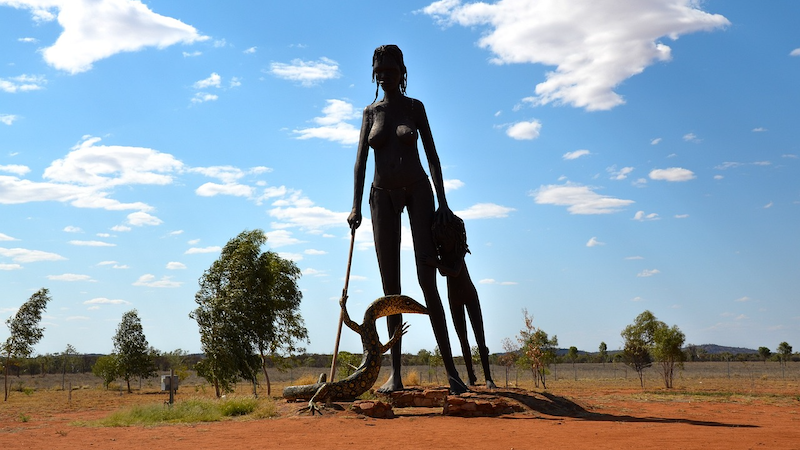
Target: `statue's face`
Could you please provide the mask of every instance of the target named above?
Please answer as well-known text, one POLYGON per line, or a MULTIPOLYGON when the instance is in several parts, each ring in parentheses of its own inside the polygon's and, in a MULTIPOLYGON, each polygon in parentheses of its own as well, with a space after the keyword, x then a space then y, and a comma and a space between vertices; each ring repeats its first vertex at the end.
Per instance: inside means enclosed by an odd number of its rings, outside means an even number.
POLYGON ((401 68, 394 59, 386 55, 383 56, 383 57, 377 60, 373 66, 373 71, 377 82, 385 90, 393 90, 399 87, 402 76, 401 68))

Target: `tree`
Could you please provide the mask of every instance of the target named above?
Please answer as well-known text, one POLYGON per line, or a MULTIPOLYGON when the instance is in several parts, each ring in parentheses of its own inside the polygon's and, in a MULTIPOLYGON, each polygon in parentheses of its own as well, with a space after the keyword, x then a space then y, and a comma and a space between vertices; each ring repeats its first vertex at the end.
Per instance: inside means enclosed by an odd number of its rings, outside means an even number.
POLYGON ((13 359, 29 357, 33 351, 33 346, 40 341, 43 336, 44 328, 38 325, 50 299, 49 292, 46 288, 42 288, 31 296, 19 309, 14 317, 9 318, 6 323, 10 331, 10 335, 3 345, 3 353, 5 353, 4 390, 4 401, 8 400, 8 370, 13 359))
POLYGON ((62 390, 66 390, 65 379, 68 365, 71 365, 73 356, 77 354, 77 350, 71 344, 67 344, 67 346, 61 356, 62 360, 62 390))
POLYGON ((113 382, 119 375, 119 369, 117 356, 113 354, 99 357, 92 367, 92 373, 103 380, 103 384, 106 389, 108 389, 111 382, 113 382))
POLYGON ((669 327, 661 321, 654 335, 654 341, 653 354, 661 366, 665 387, 669 389, 673 387, 674 367, 677 365, 683 368, 683 363, 686 359, 686 355, 681 348, 685 341, 685 335, 675 325, 669 327))
POLYGON ((763 347, 763 346, 758 348, 758 353, 765 364, 767 360, 771 356, 771 352, 769 348, 767 347, 763 347))
POLYGON ((782 376, 785 377, 785 369, 787 364, 790 359, 792 352, 792 346, 785 341, 780 343, 777 349, 777 354, 778 354, 782 369, 782 376))
POLYGON ((543 388, 546 389, 546 379, 547 367, 555 361, 556 355, 555 349, 558 344, 557 337, 549 338, 547 333, 533 325, 533 316, 529 315, 526 309, 522 309, 525 327, 518 336, 518 340, 522 347, 523 356, 521 360, 531 371, 537 388, 540 381, 543 388))
POLYGON ((127 382, 127 392, 131 394, 130 380, 134 377, 147 378, 157 375, 152 356, 149 351, 148 343, 143 332, 143 328, 137 310, 134 309, 123 314, 122 319, 113 338, 114 347, 117 357, 119 376, 127 382))
POLYGON ((274 252, 260 250, 268 239, 262 230, 243 231, 226 244, 219 257, 199 280, 200 288, 194 298, 199 307, 189 315, 197 321, 200 328, 202 348, 207 358, 199 364, 199 373, 214 384, 219 397, 221 388, 226 391, 239 377, 252 381, 255 387, 258 367, 262 368, 267 384, 267 394, 271 395, 271 386, 267 369, 268 361, 280 369, 285 355, 304 351, 295 344, 309 338, 298 308, 303 297, 297 285, 301 272, 294 263, 280 257, 274 252))
POLYGON ((577 380, 577 372, 575 367, 575 363, 578 358, 578 351, 577 347, 573 346, 571 346, 568 351, 567 355, 566 356, 571 362, 574 374, 574 378, 576 382, 577 380))
POLYGON ((599 358, 603 364, 603 367, 605 367, 605 364, 608 358, 607 346, 605 342, 603 341, 602 340, 599 346, 599 358))
POLYGON ((501 355, 498 362, 505 367, 505 386, 508 387, 509 383, 509 371, 512 366, 514 366, 519 357, 519 351, 520 349, 518 345, 514 344, 512 340, 508 338, 504 338, 502 342, 502 346, 505 353, 501 355))

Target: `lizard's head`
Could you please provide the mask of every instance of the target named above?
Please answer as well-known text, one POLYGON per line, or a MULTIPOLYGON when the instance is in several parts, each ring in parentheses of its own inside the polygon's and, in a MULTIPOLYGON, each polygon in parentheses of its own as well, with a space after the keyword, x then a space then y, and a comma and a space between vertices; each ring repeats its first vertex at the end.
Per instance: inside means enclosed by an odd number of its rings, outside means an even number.
POLYGON ((376 319, 382 317, 404 313, 428 314, 427 308, 406 295, 390 295, 379 298, 372 303, 369 308, 373 313, 376 319))

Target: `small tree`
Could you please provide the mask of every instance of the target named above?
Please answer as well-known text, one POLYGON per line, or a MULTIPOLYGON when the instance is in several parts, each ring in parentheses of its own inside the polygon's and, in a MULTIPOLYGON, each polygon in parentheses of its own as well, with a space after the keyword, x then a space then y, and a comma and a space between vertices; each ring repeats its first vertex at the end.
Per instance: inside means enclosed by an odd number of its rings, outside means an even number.
POLYGON ((601 342, 598 349, 599 351, 599 358, 602 363, 604 368, 608 358, 607 346, 605 342, 601 340, 601 342))
POLYGON ((578 358, 578 351, 577 347, 573 346, 571 346, 568 351, 567 356, 566 354, 567 359, 571 361, 572 366, 574 374, 574 380, 577 381, 577 373, 576 369, 575 364, 578 358))
POLYGON ((72 365, 72 361, 73 357, 77 354, 77 350, 71 344, 67 344, 67 346, 61 356, 62 362, 62 390, 66 389, 66 385, 65 378, 67 371, 68 366, 72 365))
POLYGON ((112 354, 110 355, 100 356, 92 367, 92 373, 103 380, 103 384, 106 389, 108 389, 111 382, 113 382, 119 375, 119 370, 118 361, 116 355, 112 354))
POLYGON ((152 356, 149 351, 148 343, 143 332, 143 328, 137 310, 134 309, 123 314, 122 319, 113 338, 114 347, 118 362, 119 376, 127 382, 127 392, 131 394, 130 380, 135 377, 148 378, 157 375, 152 356))
POLYGON ((674 368, 676 365, 683 368, 683 363, 686 357, 681 348, 685 340, 685 335, 679 330, 677 326, 668 327, 661 321, 654 335, 654 341, 653 354, 661 366, 665 387, 669 389, 673 387, 674 368))
POLYGON ((10 331, 10 335, 3 345, 3 353, 5 353, 4 388, 4 401, 8 400, 8 372, 13 359, 29 357, 33 351, 33 346, 43 338, 44 327, 38 327, 43 312, 47 309, 47 303, 51 300, 48 289, 42 288, 31 296, 19 309, 14 317, 9 318, 6 323, 10 331))
POLYGON ((534 379, 535 386, 538 387, 540 381, 543 388, 547 390, 546 383, 546 379, 547 367, 555 361, 556 355, 555 349, 558 344, 557 337, 549 338, 547 333, 533 325, 533 316, 529 315, 526 309, 522 309, 525 327, 518 336, 518 340, 522 347, 523 356, 522 360, 531 371, 534 379))
POLYGON ((767 347, 763 347, 763 346, 758 348, 758 352, 759 356, 765 364, 771 355, 771 350, 767 347))
POLYGON ((778 354, 782 369, 782 377, 785 377, 785 369, 787 364, 791 357, 792 351, 792 346, 785 341, 780 343, 777 349, 777 354, 778 354))
POLYGON ((652 365, 653 359, 650 351, 653 344, 653 337, 655 333, 656 323, 655 316, 649 311, 645 311, 637 316, 633 324, 629 325, 621 332, 624 342, 623 355, 625 363, 636 371, 639 377, 641 387, 644 388, 644 370, 652 365))
POLYGON ((505 386, 509 387, 509 372, 511 367, 515 365, 519 357, 519 351, 520 349, 518 345, 514 344, 512 340, 508 338, 504 338, 502 342, 502 346, 505 353, 499 357, 499 362, 505 369, 505 386))

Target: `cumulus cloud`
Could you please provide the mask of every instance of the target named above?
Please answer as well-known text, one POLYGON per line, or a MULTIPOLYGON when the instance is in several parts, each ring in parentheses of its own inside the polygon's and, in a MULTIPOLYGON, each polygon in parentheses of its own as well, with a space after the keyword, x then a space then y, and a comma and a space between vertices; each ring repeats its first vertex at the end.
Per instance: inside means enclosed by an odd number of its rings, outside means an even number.
POLYGON ((208 78, 195 82, 193 86, 194 88, 199 90, 202 89, 206 89, 210 87, 214 87, 219 88, 221 85, 221 76, 216 73, 212 73, 208 78))
POLYGON ((533 140, 539 137, 542 124, 537 120, 530 121, 521 121, 508 126, 506 133, 508 136, 516 140, 533 140))
POLYGON ((655 138, 651 140, 650 144, 653 145, 658 145, 662 140, 662 138, 655 138))
POLYGON ((322 109, 323 116, 314 118, 313 121, 317 126, 293 130, 298 139, 304 140, 305 139, 317 138, 339 143, 345 145, 352 145, 358 143, 359 131, 352 123, 346 121, 355 119, 360 116, 352 104, 343 100, 335 99, 329 99, 326 106, 322 109))
POLYGON ((671 60, 671 48, 662 42, 664 37, 674 40, 682 35, 700 31, 709 31, 727 26, 729 22, 724 16, 702 12, 698 2, 690 0, 652 0, 644 2, 621 2, 614 0, 572 2, 567 8, 562 0, 504 0, 489 4, 483 2, 463 3, 459 0, 440 0, 421 10, 445 25, 457 24, 469 28, 488 27, 478 42, 479 46, 492 52, 494 64, 528 63, 555 66, 555 70, 546 74, 546 80, 535 87, 536 96, 527 99, 534 104, 561 103, 591 110, 607 110, 624 103, 624 99, 613 90, 625 80, 640 73, 651 64, 671 60))
POLYGON ((30 172, 30 168, 26 166, 22 165, 0 165, 0 172, 5 172, 14 174, 19 176, 23 176, 30 172))
POLYGON ((197 247, 193 247, 187 250, 184 254, 197 254, 216 253, 221 252, 222 248, 219 246, 210 246, 201 248, 197 247))
POLYGON ((570 183, 562 185, 552 185, 542 186, 530 194, 534 199, 537 204, 547 204, 563 206, 568 206, 568 211, 572 214, 580 214, 585 215, 617 213, 626 206, 636 203, 632 200, 620 199, 596 193, 592 187, 570 183))
POLYGON ((90 300, 84 301, 83 304, 88 305, 118 305, 129 304, 130 302, 120 299, 110 299, 102 297, 98 297, 100 298, 95 298, 90 300))
POLYGON ((312 249, 306 249, 304 252, 304 254, 311 255, 324 255, 328 253, 328 252, 322 250, 312 249))
POLYGON ((252 187, 236 183, 221 184, 208 182, 202 185, 195 190, 195 192, 198 196, 207 197, 211 197, 219 195, 225 195, 250 198, 254 195, 254 190, 252 187))
POLYGON ((660 169, 654 169, 649 173, 649 177, 653 180, 658 180, 674 182, 682 182, 691 180, 696 178, 694 173, 690 170, 682 168, 672 167, 674 168, 660 169))
MULTIPOLYGON (((28 92, 42 89, 47 82, 46 77, 39 75, 31 75, 23 74, 18 76, 9 78, 0 78, 0 90, 7 93, 28 92)), ((0 5, 2 5, 2 0, 0 0, 0 5)))
POLYGON ((605 243, 604 242, 600 242, 596 237, 592 237, 586 244, 587 247, 593 247, 605 245, 605 243))
POLYGON ((632 220, 643 221, 648 221, 659 220, 660 218, 658 214, 657 213, 653 213, 647 214, 643 211, 637 211, 634 216, 632 220))
POLYGON ((53 253, 36 250, 32 250, 20 248, 6 248, 0 247, 0 256, 11 258, 13 262, 20 263, 27 263, 45 261, 55 261, 66 260, 66 258, 60 255, 53 253))
POLYGON ((197 92, 191 99, 191 103, 202 103, 210 101, 215 101, 219 99, 218 95, 208 93, 204 92, 197 92))
POLYGON ((796 48, 798 49, 795 49, 790 52, 790 56, 800 56, 800 48, 796 48))
POLYGON ((334 226, 347 226, 346 219, 350 212, 335 212, 319 206, 317 206, 300 192, 294 192, 286 198, 279 199, 272 203, 273 208, 268 211, 269 215, 279 221, 272 226, 277 229, 283 229, 291 227, 297 227, 311 231, 317 231, 334 226))
POLYGON ((155 226, 159 225, 164 222, 157 217, 142 211, 138 211, 140 212, 135 212, 128 215, 127 218, 129 224, 135 226, 155 226))
POLYGON ((572 152, 568 152, 563 155, 563 159, 566 160, 572 160, 580 158, 581 156, 585 156, 590 154, 590 151, 585 149, 580 149, 582 150, 577 150, 572 152))
POLYGON ((3 263, 1 264, 0 265, 0 270, 4 271, 19 270, 23 268, 21 265, 17 264, 7 264, 3 263))
POLYGON ((69 244, 77 246, 100 247, 114 247, 117 245, 115 244, 101 241, 97 241, 91 240, 92 241, 80 240, 70 240, 69 244))
POLYGON ((689 133, 683 136, 684 141, 689 142, 700 142, 701 140, 693 133, 689 133))
POLYGON ((456 190, 464 186, 466 184, 460 180, 456 179, 446 179, 444 180, 443 181, 444 187, 446 192, 448 192, 456 190))
POLYGON ((272 248, 277 248, 289 245, 299 244, 305 242, 293 237, 291 232, 287 230, 283 229, 275 230, 264 233, 267 237, 267 244, 272 248))
POLYGON ((657 269, 655 269, 649 270, 651 269, 646 269, 641 272, 637 274, 637 277, 651 277, 661 272, 657 269))
POLYGON ((611 175, 611 179, 620 181, 626 179, 627 177, 634 169, 633 167, 624 167, 618 170, 615 165, 611 167, 607 168, 607 172, 611 175))
POLYGON ((79 233, 83 231, 80 227, 70 226, 66 226, 63 230, 64 232, 71 233, 79 233))
POLYGON ((0 0, 0 5, 5 4, 13 7, 30 9, 35 21, 51 21, 57 17, 63 31, 54 44, 42 50, 45 62, 54 67, 73 74, 90 70, 95 62, 122 52, 133 52, 148 47, 164 48, 179 43, 189 44, 209 38, 198 33, 195 28, 178 20, 155 13, 139 0, 0 0))
POLYGON ((3 233, 0 233, 0 241, 16 241, 19 240, 3 233))
POLYGON ((456 211, 455 212, 458 216, 465 220, 492 218, 503 218, 508 217, 509 213, 516 210, 513 208, 503 206, 492 203, 478 203, 464 210, 456 211))
POLYGON ((309 87, 327 80, 339 78, 341 75, 337 62, 328 58, 323 57, 316 61, 304 61, 296 58, 289 63, 282 63, 276 62, 271 64, 269 72, 280 78, 292 81, 299 82, 302 86, 309 87))
POLYGON ((168 262, 166 266, 166 269, 171 270, 180 270, 185 269, 188 267, 184 264, 179 262, 168 262))
POLYGON ((9 114, 0 114, 0 123, 2 123, 6 125, 12 125, 14 121, 18 120, 18 116, 9 114))
POLYGON ((180 287, 183 283, 181 282, 173 281, 171 276, 164 276, 158 281, 155 276, 151 274, 145 274, 140 277, 137 281, 132 284, 135 286, 140 286, 156 288, 176 288, 180 287))
POLYGON ((64 281, 68 282, 85 281, 97 281, 90 278, 92 277, 88 275, 78 274, 67 273, 60 275, 48 275, 47 278, 52 281, 64 281))

